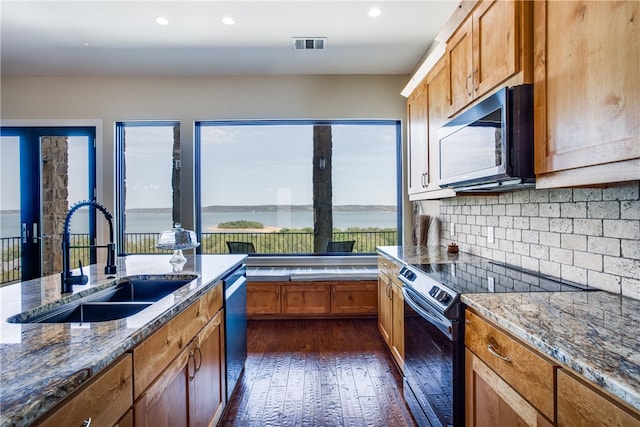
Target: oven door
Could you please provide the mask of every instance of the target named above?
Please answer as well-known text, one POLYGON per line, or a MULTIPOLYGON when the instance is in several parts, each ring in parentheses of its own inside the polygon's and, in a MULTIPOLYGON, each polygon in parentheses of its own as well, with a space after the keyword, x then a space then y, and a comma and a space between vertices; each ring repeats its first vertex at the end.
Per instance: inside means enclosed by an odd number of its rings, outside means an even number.
POLYGON ((403 290, 404 301, 405 353, 404 369, 405 377, 405 398, 419 426, 443 427, 464 425, 464 355, 463 340, 458 341, 460 322, 447 319, 432 308, 411 287, 405 286, 403 290))

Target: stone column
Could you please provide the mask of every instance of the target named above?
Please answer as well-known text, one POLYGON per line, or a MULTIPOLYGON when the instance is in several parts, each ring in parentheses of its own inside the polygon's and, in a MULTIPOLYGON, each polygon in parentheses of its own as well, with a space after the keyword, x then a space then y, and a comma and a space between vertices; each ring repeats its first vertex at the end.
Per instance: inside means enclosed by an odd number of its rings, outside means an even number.
POLYGON ((42 216, 41 220, 42 250, 42 276, 62 272, 62 257, 61 246, 64 221, 68 207, 68 139, 65 135, 57 137, 41 137, 42 180, 41 189, 42 216))

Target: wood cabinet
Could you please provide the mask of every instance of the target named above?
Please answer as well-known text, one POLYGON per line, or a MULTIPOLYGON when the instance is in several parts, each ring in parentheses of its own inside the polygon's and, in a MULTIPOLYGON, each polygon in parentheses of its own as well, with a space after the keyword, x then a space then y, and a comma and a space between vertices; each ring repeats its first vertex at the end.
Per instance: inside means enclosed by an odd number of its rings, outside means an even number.
POLYGON ((511 84, 532 82, 532 19, 531 1, 482 0, 447 41, 446 54, 449 66, 449 117, 454 115, 475 100, 490 92, 499 85, 514 77, 511 84))
POLYGON ((427 99, 428 93, 425 80, 411 94, 408 98, 407 107, 408 135, 407 156, 408 169, 407 173, 408 183, 408 191, 409 195, 415 194, 425 191, 430 181, 429 172, 429 155, 427 134, 428 130, 428 106, 427 99))
POLYGON ((535 1, 534 5, 535 165, 538 188, 547 188, 597 184, 640 179, 640 74, 637 69, 640 62, 640 32, 637 21, 640 14, 640 2, 633 1, 558 2, 554 1, 535 1))
POLYGON ((298 314, 302 313, 315 314, 324 314, 329 313, 331 309, 330 304, 330 289, 328 285, 321 284, 317 285, 286 285, 281 288, 282 298, 282 307, 281 312, 284 314, 298 314))
POLYGON ((400 267, 392 261, 380 255, 378 258, 379 272, 378 291, 378 327, 394 358, 400 369, 404 370, 404 299, 402 295, 402 284, 395 276, 400 267))
POLYGON ((580 426, 585 427, 598 427, 602 426, 613 427, 640 427, 640 415, 624 403, 620 402, 600 391, 595 387, 580 379, 563 369, 559 369, 557 376, 558 406, 558 427, 580 426))
POLYGON ((465 361, 466 369, 465 380, 466 394, 465 403, 466 427, 526 426, 533 427, 552 426, 553 424, 546 419, 525 399, 494 371, 470 350, 466 348, 465 361))
POLYGON ((316 281, 300 282, 248 282, 247 287, 247 313, 251 318, 278 317, 329 317, 341 315, 355 316, 360 315, 372 315, 377 312, 376 281, 316 281))
POLYGON ((132 387, 132 359, 130 354, 126 354, 101 373, 62 403, 42 420, 37 422, 38 425, 55 427, 63 425, 82 427, 88 420, 92 425, 107 426, 121 425, 125 426, 128 419, 127 414, 133 404, 132 387))
POLYGON ((528 419, 526 425, 541 425, 539 419, 543 414, 548 420, 555 421, 555 386, 554 377, 556 365, 468 310, 465 315, 465 344, 468 350, 467 357, 473 355, 479 360, 467 359, 467 376, 466 380, 467 394, 466 404, 468 413, 474 422, 467 425, 482 425, 480 420, 498 416, 504 417, 505 422, 500 419, 496 425, 518 425, 507 422, 513 414, 528 419), (529 402, 533 411, 524 412, 523 404, 513 396, 521 396, 522 401, 529 402), (494 377, 501 378, 501 382, 496 381, 494 377))
POLYGON ((465 316, 465 396, 466 426, 508 427, 515 426, 602 427, 640 427, 640 412, 619 399, 607 393, 595 384, 564 368, 534 349, 467 309, 465 316))
POLYGON ((135 426, 148 426, 163 425, 196 427, 215 425, 221 416, 225 404, 224 313, 222 306, 222 284, 219 284, 136 347, 133 352, 135 407, 135 426))

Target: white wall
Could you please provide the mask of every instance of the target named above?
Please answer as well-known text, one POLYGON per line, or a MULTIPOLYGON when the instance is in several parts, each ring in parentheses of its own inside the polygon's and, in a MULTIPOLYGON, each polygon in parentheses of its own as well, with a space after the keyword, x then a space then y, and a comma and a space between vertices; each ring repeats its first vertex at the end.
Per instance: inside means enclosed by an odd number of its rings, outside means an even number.
POLYGON ((195 120, 234 119, 344 119, 352 118, 373 119, 398 119, 405 123, 406 111, 406 99, 399 94, 410 76, 351 75, 311 76, 292 76, 227 76, 184 78, 127 78, 3 77, 1 81, 0 104, 3 124, 27 119, 30 125, 42 121, 51 126, 51 120, 60 121, 61 125, 86 124, 87 120, 102 122, 102 135, 98 136, 99 173, 102 179, 98 190, 99 198, 110 210, 114 211, 114 122, 129 120, 179 120, 181 124, 182 162, 183 226, 193 228, 193 180, 189 179, 193 174, 193 124, 195 120))

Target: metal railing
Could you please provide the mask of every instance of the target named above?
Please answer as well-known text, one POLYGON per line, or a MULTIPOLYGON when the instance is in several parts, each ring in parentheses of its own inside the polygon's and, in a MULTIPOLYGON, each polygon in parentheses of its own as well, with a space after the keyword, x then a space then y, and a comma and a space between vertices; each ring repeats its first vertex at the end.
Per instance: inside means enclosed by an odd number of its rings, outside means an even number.
MULTIPOLYGON (((226 241, 240 241, 253 243, 257 253, 266 254, 306 254, 314 252, 314 232, 288 232, 270 233, 248 232, 217 232, 215 233, 202 233, 201 240, 201 252, 207 254, 219 254, 228 253, 226 241)), ((376 231, 338 231, 333 233, 333 241, 355 240, 353 253, 376 253, 376 246, 389 246, 396 245, 398 241, 397 230, 378 230, 376 231)), ((2 284, 21 280, 21 265, 20 260, 21 252, 20 237, 0 238, 0 246, 2 257, 1 271, 2 279, 2 284)), ((159 233, 125 233, 125 247, 121 252, 129 254, 156 254, 169 252, 155 247, 159 233)), ((71 249, 71 266, 77 266, 80 259, 84 265, 90 265, 90 248, 85 248, 71 249)), ((71 234, 71 245, 88 245, 88 234, 71 234)))

